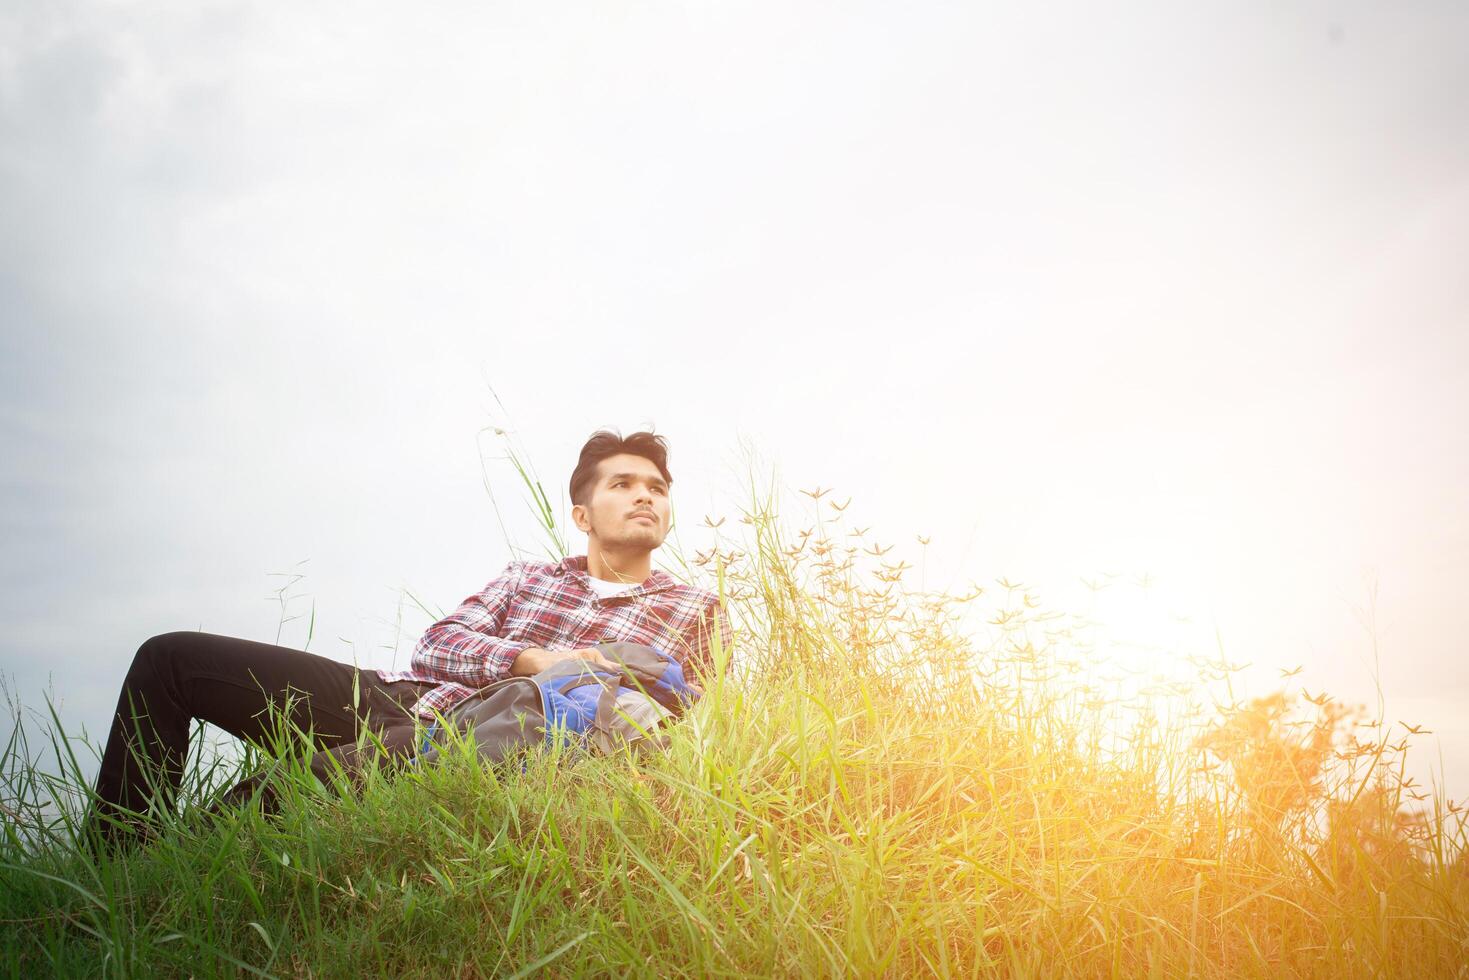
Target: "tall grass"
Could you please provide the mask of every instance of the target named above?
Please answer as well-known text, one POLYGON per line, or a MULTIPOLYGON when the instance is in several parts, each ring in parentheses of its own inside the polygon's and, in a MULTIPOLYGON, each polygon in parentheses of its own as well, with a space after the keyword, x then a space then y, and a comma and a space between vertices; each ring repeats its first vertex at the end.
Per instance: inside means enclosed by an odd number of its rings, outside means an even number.
MULTIPOLYGON (((1109 687, 1051 609, 1011 583, 958 595, 908 588, 908 569, 846 524, 841 502, 817 490, 800 499, 753 494, 740 519, 717 525, 712 549, 664 559, 725 596, 737 633, 719 641, 706 695, 658 756, 596 758, 545 750, 499 767, 480 766, 466 746, 436 766, 397 774, 373 771, 356 791, 317 784, 285 744, 221 770, 197 754, 192 796, 199 801, 250 767, 270 760, 282 770, 283 812, 269 819, 249 805, 214 818, 186 805, 144 850, 95 861, 71 846, 81 771, 46 785, 29 753, 13 742, 0 759, 0 787, 8 813, 0 874, 1 963, 15 975, 527 976, 532 975, 1460 976, 1469 974, 1469 881, 1463 812, 1439 795, 1426 796, 1402 774, 1408 743, 1322 697, 1319 704, 1282 694, 1209 708, 1232 665, 1203 665, 1199 687, 1138 695, 1109 687), (777 515, 801 506, 815 517, 804 528, 777 515)), ((50 745, 64 757, 69 743, 56 727, 50 745)))

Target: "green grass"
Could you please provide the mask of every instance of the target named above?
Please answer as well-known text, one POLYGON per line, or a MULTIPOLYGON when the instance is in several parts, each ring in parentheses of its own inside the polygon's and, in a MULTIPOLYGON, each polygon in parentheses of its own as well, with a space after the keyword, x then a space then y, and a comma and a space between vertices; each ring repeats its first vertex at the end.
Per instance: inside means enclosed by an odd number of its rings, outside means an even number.
MULTIPOLYGON (((658 756, 598 758, 539 752, 502 767, 481 767, 466 750, 423 772, 372 775, 356 793, 321 786, 287 760, 283 813, 269 820, 248 806, 211 820, 187 805, 146 849, 96 862, 71 847, 69 829, 85 789, 74 774, 50 783, 14 740, 0 763, 7 820, 0 875, 0 963, 11 975, 503 976, 507 975, 880 976, 1463 976, 1469 956, 1469 881, 1463 816, 1437 795, 1410 813, 1415 787, 1401 775, 1408 746, 1335 706, 1276 696, 1206 711, 1207 689, 1136 699, 1100 686, 1053 616, 1020 589, 954 597, 909 590, 905 570, 853 545, 829 499, 813 501, 821 517, 805 534, 780 523, 768 498, 684 568, 726 596, 739 632, 721 647, 706 696, 658 756)), ((215 766, 197 753, 191 795, 198 801, 260 759, 215 766)))

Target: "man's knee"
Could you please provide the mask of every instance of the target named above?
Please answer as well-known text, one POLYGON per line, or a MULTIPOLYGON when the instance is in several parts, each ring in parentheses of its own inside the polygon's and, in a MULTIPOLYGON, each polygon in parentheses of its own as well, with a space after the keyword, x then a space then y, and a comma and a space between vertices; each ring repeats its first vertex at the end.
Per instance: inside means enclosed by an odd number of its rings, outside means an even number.
POLYGON ((134 684, 176 676, 179 669, 194 652, 198 651, 203 634, 195 631, 173 631, 153 636, 143 642, 137 649, 127 676, 127 682, 134 684))
POLYGON ((179 647, 180 632, 170 632, 153 636, 146 640, 138 647, 133 660, 134 669, 157 669, 172 658, 179 647))

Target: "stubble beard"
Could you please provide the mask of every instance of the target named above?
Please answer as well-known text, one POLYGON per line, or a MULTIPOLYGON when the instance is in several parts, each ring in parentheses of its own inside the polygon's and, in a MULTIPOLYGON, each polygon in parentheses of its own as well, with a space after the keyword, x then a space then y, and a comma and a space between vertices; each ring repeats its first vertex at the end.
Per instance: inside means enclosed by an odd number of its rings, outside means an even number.
MULTIPOLYGON (((660 547, 662 542, 661 528, 655 525, 626 527, 621 536, 614 538, 598 535, 605 547, 609 546, 620 549, 653 551, 660 547)), ((631 522, 635 525, 641 523, 635 520, 631 522)))

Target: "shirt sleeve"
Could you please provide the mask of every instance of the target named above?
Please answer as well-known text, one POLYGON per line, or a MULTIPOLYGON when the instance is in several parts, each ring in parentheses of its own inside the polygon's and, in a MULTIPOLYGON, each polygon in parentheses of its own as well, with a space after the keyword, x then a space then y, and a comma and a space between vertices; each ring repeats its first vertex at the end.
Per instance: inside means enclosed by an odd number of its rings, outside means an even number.
POLYGON ((465 599, 453 613, 430 626, 417 643, 411 661, 414 670, 435 680, 458 683, 473 687, 483 686, 506 677, 515 658, 533 643, 499 637, 511 603, 525 575, 525 562, 511 562, 503 573, 478 592, 465 599))

